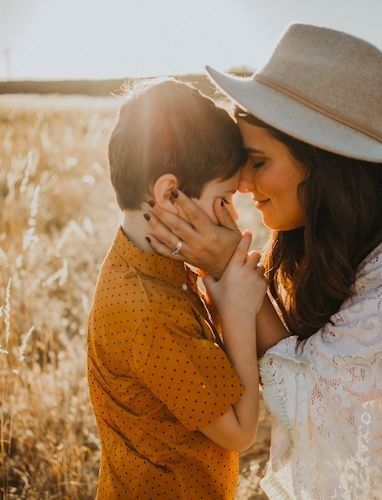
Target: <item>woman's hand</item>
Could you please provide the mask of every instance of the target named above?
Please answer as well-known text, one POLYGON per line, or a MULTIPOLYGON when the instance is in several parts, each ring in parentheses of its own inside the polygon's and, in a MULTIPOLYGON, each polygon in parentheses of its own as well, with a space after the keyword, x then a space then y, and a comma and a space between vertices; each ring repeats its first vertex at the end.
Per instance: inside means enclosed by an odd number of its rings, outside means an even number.
POLYGON ((213 277, 217 279, 221 276, 241 239, 241 233, 220 199, 215 201, 214 209, 219 225, 214 224, 201 208, 183 193, 177 189, 174 197, 174 201, 185 215, 188 220, 163 210, 156 206, 150 211, 150 224, 149 244, 160 254, 178 260, 184 261, 204 270, 213 277), (180 252, 176 256, 172 253, 180 239, 183 243, 180 252))
POLYGON ((258 265, 261 255, 257 252, 248 253, 252 238, 250 233, 246 232, 243 236, 235 252, 221 277, 218 281, 211 276, 206 276, 203 281, 209 294, 218 310, 222 320, 227 317, 232 318, 246 317, 253 320, 261 307, 263 303, 267 288, 267 282, 264 276, 262 267, 258 265))

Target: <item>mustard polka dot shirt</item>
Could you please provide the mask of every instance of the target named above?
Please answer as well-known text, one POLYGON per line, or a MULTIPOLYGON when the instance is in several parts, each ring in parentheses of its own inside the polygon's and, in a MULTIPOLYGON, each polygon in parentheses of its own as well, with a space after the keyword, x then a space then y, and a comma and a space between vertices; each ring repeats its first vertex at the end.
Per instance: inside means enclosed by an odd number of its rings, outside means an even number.
POLYGON ((120 228, 100 270, 89 318, 88 345, 88 378, 90 394, 97 421, 102 447, 97 499, 196 499, 234 499, 238 476, 238 453, 220 448, 198 430, 225 414, 240 397, 244 390, 239 378, 219 344, 205 307, 198 293, 195 274, 182 263, 142 251, 131 243, 120 228))

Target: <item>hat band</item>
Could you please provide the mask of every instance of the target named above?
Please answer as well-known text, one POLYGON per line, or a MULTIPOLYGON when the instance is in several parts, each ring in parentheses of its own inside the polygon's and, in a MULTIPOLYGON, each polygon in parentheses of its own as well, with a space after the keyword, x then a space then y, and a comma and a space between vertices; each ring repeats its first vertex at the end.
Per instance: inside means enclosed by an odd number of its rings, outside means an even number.
POLYGON ((379 142, 382 142, 382 134, 376 130, 365 126, 329 108, 302 95, 301 94, 263 74, 257 74, 253 77, 258 82, 276 90, 320 113, 365 135, 379 142))

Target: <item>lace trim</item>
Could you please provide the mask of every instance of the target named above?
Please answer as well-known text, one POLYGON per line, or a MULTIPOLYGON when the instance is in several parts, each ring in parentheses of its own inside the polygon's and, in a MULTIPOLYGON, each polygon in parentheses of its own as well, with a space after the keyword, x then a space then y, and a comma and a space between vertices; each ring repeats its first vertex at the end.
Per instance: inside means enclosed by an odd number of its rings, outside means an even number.
POLYGON ((291 424, 284 404, 280 396, 278 389, 278 385, 274 379, 274 372, 272 367, 269 362, 268 356, 264 355, 259 362, 259 370, 263 385, 263 397, 271 413, 278 418, 279 422, 289 431, 291 428, 291 424))
POLYGON ((282 486, 279 481, 274 479, 273 477, 268 477, 267 475, 262 479, 260 481, 260 486, 264 491, 269 498, 280 500, 292 500, 293 498, 286 491, 282 486))
POLYGON ((260 486, 269 497, 282 500, 291 500, 290 496, 280 483, 275 473, 283 467, 288 466, 292 451, 292 442, 289 433, 291 426, 287 412, 284 404, 279 393, 277 384, 274 379, 274 371, 269 362, 269 356, 263 356, 259 361, 259 370, 263 385, 263 396, 266 404, 271 412, 278 420, 281 425, 286 429, 288 436, 288 447, 283 451, 282 455, 275 460, 270 459, 268 463, 265 475, 260 482, 260 486))

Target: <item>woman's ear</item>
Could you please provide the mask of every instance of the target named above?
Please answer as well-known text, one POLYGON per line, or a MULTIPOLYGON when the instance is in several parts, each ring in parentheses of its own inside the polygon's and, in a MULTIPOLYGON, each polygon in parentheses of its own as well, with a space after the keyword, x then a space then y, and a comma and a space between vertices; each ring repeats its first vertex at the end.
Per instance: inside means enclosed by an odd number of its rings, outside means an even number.
POLYGON ((178 210, 171 200, 171 195, 172 191, 178 187, 178 181, 176 176, 172 174, 164 174, 157 179, 154 184, 152 190, 154 200, 157 206, 164 210, 177 214, 178 210))

